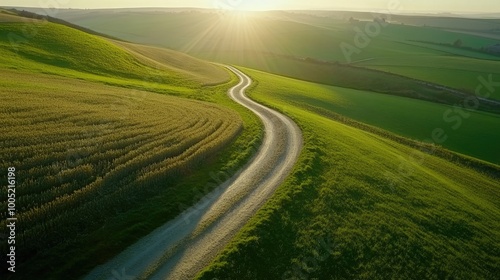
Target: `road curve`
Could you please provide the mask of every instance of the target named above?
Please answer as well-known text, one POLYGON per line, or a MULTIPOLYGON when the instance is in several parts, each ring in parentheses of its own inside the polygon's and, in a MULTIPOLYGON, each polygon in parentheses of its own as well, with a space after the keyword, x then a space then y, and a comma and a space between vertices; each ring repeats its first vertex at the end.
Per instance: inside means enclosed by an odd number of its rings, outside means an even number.
POLYGON ((232 99, 253 111, 262 121, 265 127, 265 135, 261 146, 254 157, 236 174, 207 195, 198 203, 187 210, 175 219, 162 226, 143 238, 107 263, 94 269, 83 279, 109 279, 120 280, 143 279, 191 279, 213 259, 267 200, 290 173, 300 153, 302 146, 302 135, 298 126, 289 118, 248 98, 244 93, 253 80, 234 67, 226 66, 240 78, 239 84, 229 90, 229 94, 232 99))

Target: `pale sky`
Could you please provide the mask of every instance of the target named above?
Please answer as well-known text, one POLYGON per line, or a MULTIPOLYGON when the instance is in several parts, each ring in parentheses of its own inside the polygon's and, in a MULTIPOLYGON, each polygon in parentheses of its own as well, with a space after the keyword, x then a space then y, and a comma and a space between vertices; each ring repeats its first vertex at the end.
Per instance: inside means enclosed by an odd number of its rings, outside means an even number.
POLYGON ((472 13, 500 13, 500 0, 477 0, 473 1, 467 0, 354 0, 183 0, 179 1, 167 0, 0 0, 0 6, 9 6, 40 7, 44 8, 56 6, 58 8, 114 8, 137 7, 182 7, 219 8, 242 10, 267 10, 272 9, 279 10, 294 9, 327 10, 359 10, 374 11, 389 10, 394 13, 401 12, 449 12, 472 13))

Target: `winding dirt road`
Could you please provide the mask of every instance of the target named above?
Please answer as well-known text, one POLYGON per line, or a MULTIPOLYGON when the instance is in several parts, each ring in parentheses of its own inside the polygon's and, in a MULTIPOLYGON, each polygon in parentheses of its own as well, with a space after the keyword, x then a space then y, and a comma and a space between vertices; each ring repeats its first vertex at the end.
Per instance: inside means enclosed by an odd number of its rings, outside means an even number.
POLYGON ((230 90, 229 94, 232 99, 253 111, 264 122, 265 132, 263 143, 252 160, 230 179, 205 196, 202 200, 175 219, 162 226, 143 238, 107 263, 94 269, 85 279, 112 279, 119 280, 142 279, 191 279, 213 259, 267 200, 290 173, 300 153, 302 146, 302 134, 297 125, 287 117, 250 99, 245 95, 245 91, 252 83, 251 79, 236 68, 228 66, 240 79, 240 83, 230 90))

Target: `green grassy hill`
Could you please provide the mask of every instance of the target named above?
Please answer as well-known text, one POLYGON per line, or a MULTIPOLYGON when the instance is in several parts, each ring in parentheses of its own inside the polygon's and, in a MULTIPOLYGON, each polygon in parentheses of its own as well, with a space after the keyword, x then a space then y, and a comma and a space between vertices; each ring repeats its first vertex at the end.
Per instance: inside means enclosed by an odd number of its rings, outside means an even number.
MULTIPOLYGON (((146 68, 136 62, 132 56, 110 43, 102 39, 81 32, 77 32, 67 27, 49 23, 48 24, 39 26, 38 33, 33 39, 29 39, 19 51, 17 55, 28 59, 35 62, 39 62, 48 65, 102 75, 111 76, 122 76, 126 78, 137 78, 141 77, 147 73, 146 68)), ((10 25, 2 25, 2 38, 6 37, 7 32, 19 32, 20 35, 22 26, 10 25)), ((4 47, 8 47, 4 41, 4 47)), ((172 80, 176 80, 174 76, 172 80)))
MULTIPOLYGON (((496 175, 492 177, 428 153, 433 148, 423 146, 418 149, 410 148, 386 137, 359 129, 338 121, 332 114, 342 107, 353 109, 363 103, 354 96, 364 94, 340 89, 322 89, 318 86, 245 69, 259 83, 250 93, 254 99, 279 109, 293 118, 303 130, 305 141, 304 151, 293 174, 232 242, 197 279, 496 279, 499 269, 499 220, 500 210, 498 184, 500 166, 493 167, 496 175), (322 103, 330 104, 319 110, 322 103)), ((422 112, 432 108, 422 109, 427 105, 412 101, 414 112, 422 112)), ((404 100, 391 100, 391 105, 404 107, 404 100)), ((364 100, 382 106, 385 97, 378 100, 364 100)), ((423 123, 418 121, 407 125, 417 127, 423 123)))
MULTIPOLYGON (((0 26, 0 65, 9 68, 70 76, 115 84, 122 84, 116 78, 123 78, 123 83, 138 87, 145 82, 160 83, 162 88, 183 91, 189 88, 198 88, 203 84, 210 83, 215 84, 230 81, 227 71, 207 62, 199 60, 177 52, 161 49, 150 49, 129 44, 125 49, 125 42, 112 41, 58 24, 37 22, 29 24, 34 33, 25 35, 26 24, 18 23, 5 23, 0 26), (151 60, 157 59, 160 63, 144 63, 147 56, 151 60)), ((17 19, 24 20, 24 18, 12 16, 17 19)))

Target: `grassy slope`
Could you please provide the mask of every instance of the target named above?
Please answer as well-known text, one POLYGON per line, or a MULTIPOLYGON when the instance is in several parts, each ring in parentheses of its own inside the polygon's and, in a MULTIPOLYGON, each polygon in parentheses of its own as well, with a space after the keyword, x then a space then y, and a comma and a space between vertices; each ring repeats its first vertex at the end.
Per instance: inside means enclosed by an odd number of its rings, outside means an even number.
MULTIPOLYGON (((83 274, 98 264, 107 260, 141 237, 178 214, 184 209, 195 202, 205 192, 214 187, 231 174, 251 156, 260 142, 262 129, 259 121, 251 112, 233 103, 226 95, 226 90, 236 83, 236 78, 225 70, 207 71, 212 65, 177 53, 156 51, 156 55, 187 62, 194 61, 199 68, 193 69, 192 65, 178 63, 166 71, 165 64, 158 69, 142 64, 135 56, 103 39, 52 23, 40 25, 31 22, 31 26, 20 23, 0 23, 0 68, 5 85, 18 87, 24 84, 17 76, 33 76, 40 84, 39 90, 48 92, 55 91, 65 91, 67 87, 73 85, 73 80, 64 83, 65 77, 87 80, 78 82, 82 90, 100 87, 95 82, 181 96, 215 103, 233 109, 241 115, 244 123, 244 130, 238 138, 217 155, 206 161, 210 163, 177 182, 175 196, 167 190, 156 197, 148 199, 148 203, 141 205, 114 217, 108 217, 106 226, 89 233, 82 233, 74 243, 62 243, 24 264, 19 264, 21 273, 14 275, 18 277, 68 277, 75 278, 83 274), (22 32, 25 27, 34 28, 35 32, 33 37, 23 38, 22 32), (202 84, 212 78, 216 81, 226 81, 220 85, 207 86, 202 84), (8 41, 12 34, 21 36, 12 37, 23 39, 14 45, 8 41)), ((27 84, 34 81, 26 80, 27 84)))
POLYGON ((5 23, 0 26, 0 50, 1 54, 0 65, 9 68, 74 77, 117 85, 138 88, 150 87, 154 86, 161 90, 172 92, 185 93, 199 89, 202 83, 212 80, 217 83, 226 82, 230 78, 227 72, 210 64, 176 52, 157 50, 151 55, 153 59, 161 57, 163 65, 177 60, 177 64, 168 67, 155 65, 144 65, 136 56, 114 44, 102 38, 69 28, 58 24, 48 23, 43 24, 39 23, 5 23), (33 36, 24 36, 26 28, 32 28, 33 36))
POLYGON ((154 47, 129 43, 117 41, 113 41, 113 43, 120 46, 134 54, 141 62, 152 67, 163 67, 167 70, 183 74, 191 79, 202 83, 206 85, 225 83, 228 79, 228 73, 220 67, 195 58, 185 54, 163 48, 154 47))
MULTIPOLYGON (((443 159, 428 155, 389 140, 337 122, 283 99, 284 94, 274 94, 284 90, 281 86, 284 80, 274 76, 266 76, 254 71, 248 71, 260 84, 250 93, 253 98, 283 111, 294 118, 303 129, 305 140, 304 151, 293 174, 228 247, 198 278, 203 279, 438 279, 446 278, 463 279, 493 279, 499 270, 498 240, 500 236, 498 216, 500 212, 499 195, 497 181, 467 168, 455 165, 443 159)), ((311 93, 318 89, 311 85, 303 84, 311 93)), ((302 92, 303 98, 311 98, 310 94, 302 92)))

